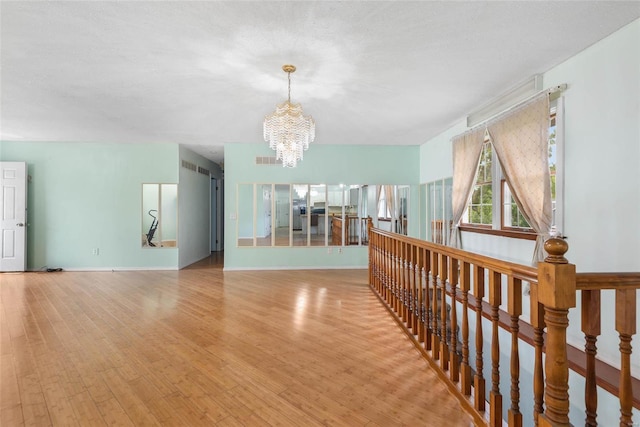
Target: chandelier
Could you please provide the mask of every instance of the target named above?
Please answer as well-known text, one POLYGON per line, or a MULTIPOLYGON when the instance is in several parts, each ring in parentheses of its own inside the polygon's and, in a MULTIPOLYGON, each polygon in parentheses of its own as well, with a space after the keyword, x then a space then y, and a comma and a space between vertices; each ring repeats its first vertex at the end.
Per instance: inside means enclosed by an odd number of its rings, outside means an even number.
POLYGON ((315 138, 315 123, 312 117, 303 115, 302 105, 291 103, 291 73, 295 72, 296 67, 292 65, 283 65, 282 69, 288 74, 288 100, 281 104, 277 104, 274 112, 266 116, 263 125, 265 142, 269 142, 270 148, 276 151, 276 158, 282 161, 283 167, 295 167, 298 161, 303 159, 303 151, 307 150, 310 142, 313 142, 315 138))

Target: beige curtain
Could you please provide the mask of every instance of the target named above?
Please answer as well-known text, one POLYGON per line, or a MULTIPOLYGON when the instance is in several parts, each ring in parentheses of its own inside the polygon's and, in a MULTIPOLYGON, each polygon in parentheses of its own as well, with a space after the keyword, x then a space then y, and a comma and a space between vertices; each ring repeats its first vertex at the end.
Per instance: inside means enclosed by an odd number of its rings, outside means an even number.
POLYGON ((453 178, 452 201, 453 229, 452 227, 449 245, 458 248, 462 248, 459 226, 461 219, 466 208, 473 190, 479 161, 482 150, 486 130, 484 127, 468 133, 454 137, 452 141, 453 153, 453 178))
POLYGON ((545 258, 543 244, 548 236, 552 221, 551 191, 548 159, 549 98, 545 93, 490 124, 487 127, 494 150, 500 162, 506 181, 509 185, 513 196, 524 217, 538 235, 533 260, 534 265, 545 258))
POLYGON ((398 212, 396 211, 395 194, 394 187, 396 186, 390 185, 385 185, 384 188, 385 196, 387 207, 390 213, 391 219, 391 232, 397 232, 395 225, 396 223, 396 219, 398 216, 398 212))

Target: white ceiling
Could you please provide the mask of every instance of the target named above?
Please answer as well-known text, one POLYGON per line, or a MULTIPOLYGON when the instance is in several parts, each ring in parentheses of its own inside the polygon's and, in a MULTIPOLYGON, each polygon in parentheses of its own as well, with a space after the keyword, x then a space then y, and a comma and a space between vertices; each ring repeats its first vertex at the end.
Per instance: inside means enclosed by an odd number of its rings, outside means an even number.
POLYGON ((122 1, 0 2, 1 69, 0 139, 17 141, 162 142, 180 143, 219 163, 223 161, 223 144, 229 142, 254 143, 262 141, 262 120, 287 94, 287 79, 280 66, 290 62, 299 68, 292 76, 292 101, 302 103, 305 113, 313 115, 317 125, 316 144, 422 144, 492 98, 533 75, 544 72, 639 17, 640 2, 583 1, 437 2, 302 1, 298 2, 184 1, 152 2, 122 1))

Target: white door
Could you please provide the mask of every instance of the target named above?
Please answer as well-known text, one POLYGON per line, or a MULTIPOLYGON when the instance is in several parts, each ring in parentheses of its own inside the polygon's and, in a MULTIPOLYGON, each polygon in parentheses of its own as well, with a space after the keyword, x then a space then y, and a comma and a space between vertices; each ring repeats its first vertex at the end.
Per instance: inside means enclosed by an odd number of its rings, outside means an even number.
POLYGON ((27 193, 26 162, 0 162, 0 226, 1 238, 0 271, 25 271, 26 265, 26 231, 27 223, 26 218, 27 214, 26 197, 27 193))

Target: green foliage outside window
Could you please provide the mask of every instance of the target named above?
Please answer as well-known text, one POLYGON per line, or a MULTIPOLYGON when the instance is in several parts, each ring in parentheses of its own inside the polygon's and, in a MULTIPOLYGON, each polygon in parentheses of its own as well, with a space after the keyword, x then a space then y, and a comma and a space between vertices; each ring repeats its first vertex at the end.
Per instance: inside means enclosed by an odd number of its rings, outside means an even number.
POLYGON ((492 147, 490 143, 486 142, 483 147, 477 173, 476 181, 469 208, 469 223, 473 224, 492 225, 492 147))

